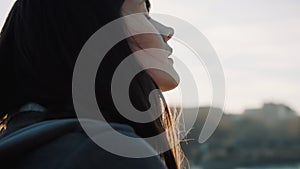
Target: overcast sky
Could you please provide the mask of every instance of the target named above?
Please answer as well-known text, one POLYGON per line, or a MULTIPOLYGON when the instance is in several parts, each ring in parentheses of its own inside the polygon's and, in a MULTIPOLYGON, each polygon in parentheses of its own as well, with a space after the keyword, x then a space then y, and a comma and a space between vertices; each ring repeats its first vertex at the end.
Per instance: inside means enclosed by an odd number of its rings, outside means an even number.
MULTIPOLYGON (((185 20, 197 27, 209 40, 217 52, 223 66, 226 80, 226 104, 225 111, 232 113, 240 113, 246 108, 259 107, 265 102, 285 103, 300 113, 300 55, 300 0, 152 0, 152 12, 173 15, 185 20)), ((14 0, 0 0, 0 24, 1 28, 13 1, 14 0)), ((204 105, 209 102, 210 89, 208 84, 203 83, 202 88, 198 91, 201 98, 201 104, 204 105)), ((181 54, 186 49, 180 48, 175 50, 175 55, 181 54)), ((203 81, 208 77, 201 77, 203 81)), ((194 68, 198 65, 190 65, 194 68)))
POLYGON ((163 13, 173 15, 184 19, 195 25, 209 40, 217 52, 223 66, 226 80, 227 95, 225 111, 236 113, 242 112, 244 108, 255 107, 260 107, 263 102, 285 103, 300 112, 300 27, 300 1, 295 0, 206 0, 153 0, 153 12, 163 13))

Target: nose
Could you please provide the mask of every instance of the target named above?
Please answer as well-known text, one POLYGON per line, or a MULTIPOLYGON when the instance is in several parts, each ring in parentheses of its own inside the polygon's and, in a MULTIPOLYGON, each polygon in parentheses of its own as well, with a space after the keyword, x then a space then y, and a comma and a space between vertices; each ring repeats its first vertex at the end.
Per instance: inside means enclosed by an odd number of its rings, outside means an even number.
POLYGON ((173 37, 174 33, 174 29, 170 27, 165 27, 165 29, 162 35, 164 41, 167 42, 173 37))
POLYGON ((165 42, 169 41, 173 36, 175 31, 174 30, 173 28, 169 27, 164 25, 159 22, 152 19, 151 21, 155 28, 158 30, 162 37, 164 41, 165 42))

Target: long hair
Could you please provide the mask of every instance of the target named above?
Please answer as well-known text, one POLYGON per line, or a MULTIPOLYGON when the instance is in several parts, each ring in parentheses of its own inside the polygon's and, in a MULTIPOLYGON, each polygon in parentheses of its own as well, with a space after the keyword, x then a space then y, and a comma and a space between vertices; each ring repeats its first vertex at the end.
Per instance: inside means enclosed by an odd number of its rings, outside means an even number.
MULTIPOLYGON (((72 76, 75 63, 81 49, 90 36, 107 23, 121 17, 120 10, 124 0, 87 0, 83 1, 79 0, 17 0, 12 8, 0 35, 0 76, 1 80, 0 87, 0 120, 11 113, 16 111, 23 105, 29 102, 35 102, 44 106, 51 112, 55 112, 74 111, 72 99, 72 76)), ((171 128, 170 132, 167 133, 170 146, 178 141, 177 135, 176 114, 171 112, 167 105, 162 93, 158 93, 157 100, 159 107, 163 108, 163 113, 161 117, 152 122, 144 124, 136 123, 128 120, 119 114, 113 103, 111 92, 111 82, 114 71, 122 60, 132 53, 126 40, 123 40, 113 47, 105 57, 98 71, 96 81, 96 96, 100 109, 107 121, 127 124, 133 127, 137 134, 142 137, 148 137, 156 135, 165 131, 166 129, 171 128)), ((158 87, 151 77, 144 70, 132 80, 129 93, 132 104, 139 110, 147 110, 150 106, 148 98, 150 92, 158 87)), ((171 150, 161 154, 161 158, 169 169, 177 169, 181 168, 182 156, 180 145, 175 145, 171 150)))

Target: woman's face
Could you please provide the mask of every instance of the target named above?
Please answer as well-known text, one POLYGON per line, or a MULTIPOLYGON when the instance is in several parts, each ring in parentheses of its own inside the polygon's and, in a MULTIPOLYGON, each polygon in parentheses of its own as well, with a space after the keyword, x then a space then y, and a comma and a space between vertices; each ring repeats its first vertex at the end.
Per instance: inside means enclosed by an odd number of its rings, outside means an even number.
MULTIPOLYGON (((172 53, 172 49, 167 43, 172 37, 174 33, 174 29, 166 26, 150 18, 149 13, 149 2, 142 0, 124 0, 121 11, 123 16, 138 13, 144 13, 144 17, 137 19, 136 24, 141 25, 149 30, 153 29, 162 35, 156 34, 143 34, 132 36, 127 39, 130 47, 133 52, 139 51, 140 52, 144 52, 144 56, 148 58, 137 57, 138 62, 143 66, 145 62, 150 62, 156 64, 158 64, 166 70, 168 70, 171 75, 163 71, 155 69, 146 69, 147 73, 152 77, 162 91, 166 91, 171 90, 177 87, 179 82, 179 78, 173 66, 173 59, 168 58, 172 53), (164 54, 158 54, 149 50, 142 50, 145 49, 151 49, 149 48, 161 49, 165 51, 164 54)), ((127 27, 129 32, 134 32, 134 28, 127 27)))

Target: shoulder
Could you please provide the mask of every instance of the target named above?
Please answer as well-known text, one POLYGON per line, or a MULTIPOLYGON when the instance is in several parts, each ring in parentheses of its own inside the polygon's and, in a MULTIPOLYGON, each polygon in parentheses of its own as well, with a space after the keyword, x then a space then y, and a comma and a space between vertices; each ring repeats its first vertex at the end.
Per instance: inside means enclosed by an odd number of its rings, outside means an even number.
MULTIPOLYGON (((147 168, 163 169, 164 167, 162 162, 158 156, 146 158, 129 158, 116 155, 105 150, 96 144, 82 129, 77 119, 70 119, 66 120, 54 120, 38 123, 19 130, 5 137, 0 140, 0 155, 5 154, 4 159, 17 159, 16 156, 21 155, 17 158, 22 162, 27 164, 29 168, 54 168, 96 168, 104 168, 108 169, 123 168, 147 168), (36 163, 36 161, 40 161, 40 163, 36 163)), ((117 131, 125 135, 132 137, 138 137, 132 128, 126 125, 119 124, 115 123, 110 125, 101 121, 91 120, 83 120, 92 131, 91 137, 95 139, 105 139, 110 132, 107 127, 112 126, 117 131)), ((137 147, 142 147, 147 151, 154 151, 146 142, 141 140, 135 143, 137 147)))
POLYGON ((101 141, 105 143, 105 146, 115 146, 112 148, 118 149, 122 149, 126 151, 141 151, 155 152, 150 145, 138 136, 130 126, 122 124, 114 123, 109 124, 97 121, 92 120, 82 122, 87 124, 85 130, 89 129, 89 138, 84 134, 82 142, 76 146, 75 150, 72 154, 67 160, 72 162, 66 164, 63 168, 80 168, 85 169, 87 163, 90 168, 95 168, 99 167, 107 169, 117 169, 121 168, 140 169, 140 168, 147 169, 163 169, 165 168, 159 156, 155 156, 146 158, 130 158, 123 156, 116 155, 104 149, 94 142, 101 141), (138 139, 133 143, 126 144, 124 139, 120 139, 114 138, 117 133, 124 135, 122 136, 138 139), (110 126, 113 127, 114 131, 111 130, 110 126), (116 133, 112 133, 115 131, 116 133))

